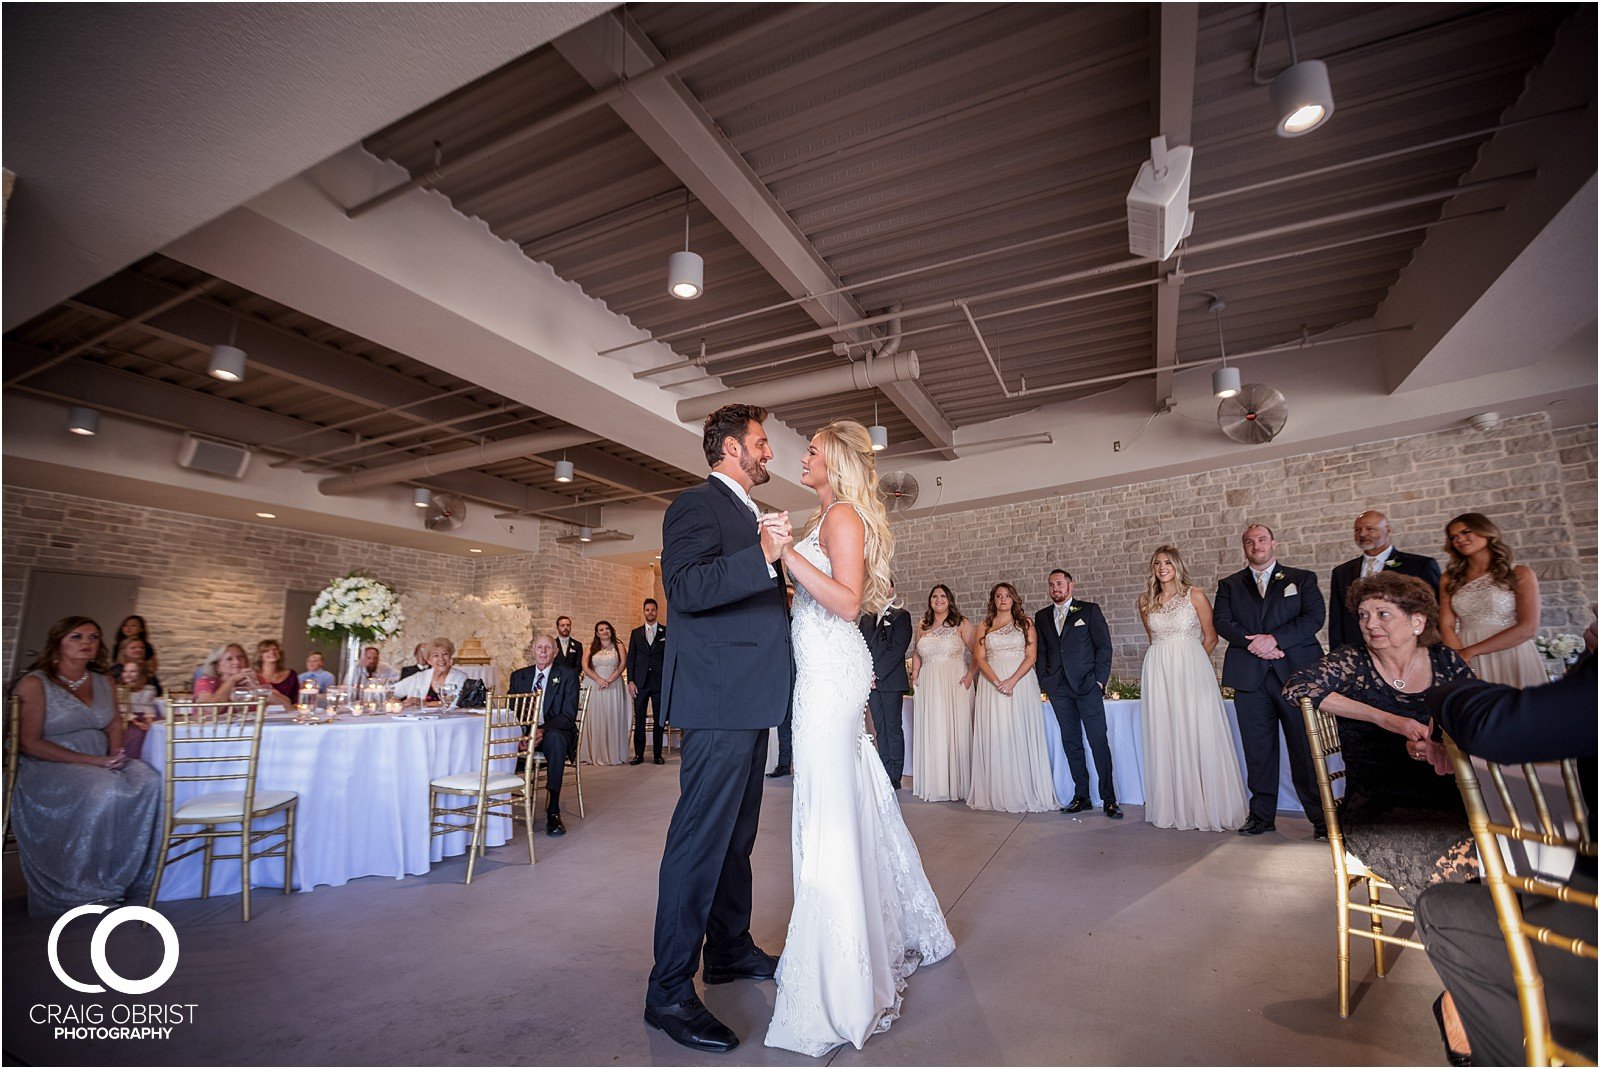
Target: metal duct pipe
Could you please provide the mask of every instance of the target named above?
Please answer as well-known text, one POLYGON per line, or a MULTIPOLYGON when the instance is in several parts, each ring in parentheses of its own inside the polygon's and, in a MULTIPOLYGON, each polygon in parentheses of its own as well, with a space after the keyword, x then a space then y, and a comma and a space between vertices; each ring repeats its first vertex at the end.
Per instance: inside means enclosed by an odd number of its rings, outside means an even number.
POLYGON ((376 487, 414 480, 544 452, 588 444, 599 440, 599 436, 576 428, 566 430, 548 431, 516 438, 490 442, 480 445, 354 473, 322 479, 317 485, 323 495, 345 495, 376 487))
POLYGON ((768 407, 853 391, 864 390, 890 383, 916 381, 920 374, 920 365, 914 349, 883 358, 865 360, 790 377, 683 399, 676 406, 677 417, 682 423, 698 420, 726 404, 737 402, 768 407))

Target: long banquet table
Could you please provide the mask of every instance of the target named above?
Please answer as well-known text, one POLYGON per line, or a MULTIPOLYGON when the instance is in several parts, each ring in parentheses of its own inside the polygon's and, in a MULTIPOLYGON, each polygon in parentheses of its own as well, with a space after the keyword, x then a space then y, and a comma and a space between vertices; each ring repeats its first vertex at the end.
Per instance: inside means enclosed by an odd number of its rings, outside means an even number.
MULTIPOLYGON (((294 858, 294 888, 304 890, 373 875, 397 877, 426 873, 433 862, 466 852, 470 838, 465 832, 430 838, 428 783, 436 777, 479 770, 482 754, 483 716, 457 712, 432 719, 395 719, 381 715, 356 718, 345 714, 333 723, 309 725, 269 717, 262 737, 257 789, 292 790, 299 795, 294 858)), ((168 867, 163 879, 160 900, 191 899, 200 895, 201 861, 196 855, 168 867)), ((216 896, 239 892, 240 864, 235 860, 213 864, 211 890, 216 896)), ((282 859, 268 859, 252 863, 252 884, 273 889, 282 885, 282 859)), ((165 722, 157 721, 144 748, 144 759, 161 772, 165 763, 165 722)), ((499 816, 488 821, 487 842, 490 847, 503 845, 511 836, 510 820, 499 816)), ((235 789, 233 784, 180 784, 177 802, 210 790, 235 789)), ((237 841, 222 840, 218 849, 236 853, 237 841)))

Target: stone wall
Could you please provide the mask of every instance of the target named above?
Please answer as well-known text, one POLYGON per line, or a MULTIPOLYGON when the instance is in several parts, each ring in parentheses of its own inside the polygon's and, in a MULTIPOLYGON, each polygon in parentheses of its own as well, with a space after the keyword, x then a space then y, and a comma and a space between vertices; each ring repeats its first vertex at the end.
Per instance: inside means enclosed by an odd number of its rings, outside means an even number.
POLYGON ((1241 446, 1237 467, 1009 505, 896 521, 895 573, 904 599, 919 615, 932 583, 950 585, 963 612, 981 617, 990 585, 1003 579, 1015 583, 1029 611, 1046 604, 1046 573, 1058 565, 1075 574, 1077 597, 1101 603, 1112 631, 1115 674, 1136 679, 1147 643, 1135 607, 1152 551, 1167 541, 1180 548, 1197 583, 1211 595, 1219 578, 1244 566, 1238 538, 1249 522, 1265 522, 1277 533, 1281 562, 1317 571, 1326 597, 1330 569, 1358 553, 1350 539, 1353 517, 1370 507, 1389 514, 1399 548, 1443 558, 1443 527, 1454 514, 1479 510, 1494 519, 1522 561, 1540 575, 1544 632, 1583 631, 1596 593, 1595 427, 1554 431, 1544 413, 1507 421, 1488 433, 1456 429, 1259 463, 1248 463, 1249 450, 1241 446))
POLYGON ((583 637, 601 612, 622 628, 631 626, 651 582, 650 570, 583 559, 575 547, 556 543, 554 526, 528 521, 537 531, 539 552, 478 559, 413 549, 7 486, 3 496, 3 580, 0 595, 7 666, 16 645, 28 575, 33 568, 140 576, 137 612, 146 617, 163 663, 171 668, 196 664, 223 639, 255 640, 285 634, 284 601, 287 590, 315 590, 336 576, 359 570, 398 588, 433 594, 466 593, 530 608, 537 624, 552 625, 557 612, 572 614, 583 637))

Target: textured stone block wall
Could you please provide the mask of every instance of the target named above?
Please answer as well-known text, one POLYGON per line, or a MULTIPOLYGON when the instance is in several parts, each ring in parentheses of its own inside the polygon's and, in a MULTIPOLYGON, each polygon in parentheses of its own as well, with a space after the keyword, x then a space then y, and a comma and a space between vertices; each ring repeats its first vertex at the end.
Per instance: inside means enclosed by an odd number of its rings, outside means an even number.
POLYGON ((1113 634, 1115 674, 1136 678, 1147 642, 1135 608, 1152 551, 1165 541, 1180 548, 1197 583, 1211 596, 1219 578, 1244 566, 1238 539, 1248 522, 1265 522, 1275 529, 1281 562, 1317 571, 1326 598, 1330 569, 1358 553, 1350 540, 1353 517, 1370 507, 1389 514, 1399 548, 1444 558, 1443 529, 1449 518, 1464 511, 1482 511, 1498 524, 1522 561, 1541 577, 1544 632, 1583 630, 1596 589, 1595 427, 1555 431, 1542 414, 1507 421, 1487 434, 1455 429, 1253 464, 1244 446, 1232 468, 979 510, 951 512, 897 521, 895 571, 903 598, 920 614, 930 585, 942 581, 952 588, 963 611, 981 616, 989 587, 998 580, 1013 581, 1030 612, 1046 604, 1046 573, 1057 565, 1074 573, 1077 597, 1101 603, 1113 634))

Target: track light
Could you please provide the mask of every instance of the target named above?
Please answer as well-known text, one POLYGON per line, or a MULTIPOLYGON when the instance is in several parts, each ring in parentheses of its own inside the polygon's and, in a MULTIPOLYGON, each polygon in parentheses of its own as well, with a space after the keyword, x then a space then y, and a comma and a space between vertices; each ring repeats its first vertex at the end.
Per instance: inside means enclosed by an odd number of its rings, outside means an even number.
POLYGON ((431 503, 431 491, 425 488, 418 488, 414 489, 413 502, 414 506, 421 508, 427 508, 431 503))
POLYGON ((68 429, 70 433, 85 436, 93 436, 98 433, 99 421, 99 414, 96 410, 86 407, 74 406, 69 409, 68 429))
POLYGON ((1237 395, 1241 389, 1241 377, 1238 368, 1228 366, 1224 339, 1219 315, 1227 306, 1221 297, 1212 295, 1207 307, 1214 317, 1217 329, 1222 366, 1212 373, 1212 387, 1215 397, 1226 399, 1237 395))
POLYGON ((1290 66, 1278 75, 1271 84, 1270 95, 1275 117, 1277 135, 1284 138, 1298 137, 1319 127, 1334 113, 1334 102, 1326 63, 1318 60, 1299 61, 1294 45, 1288 2, 1282 6, 1290 66))
POLYGON ((668 269, 668 291, 675 299, 692 300, 702 296, 704 285, 704 266, 702 257, 689 250, 689 193, 686 187, 685 192, 684 249, 670 255, 668 269))
POLYGON ((572 462, 563 459, 556 462, 554 477, 556 482, 563 483, 570 483, 574 480, 575 469, 572 462))

